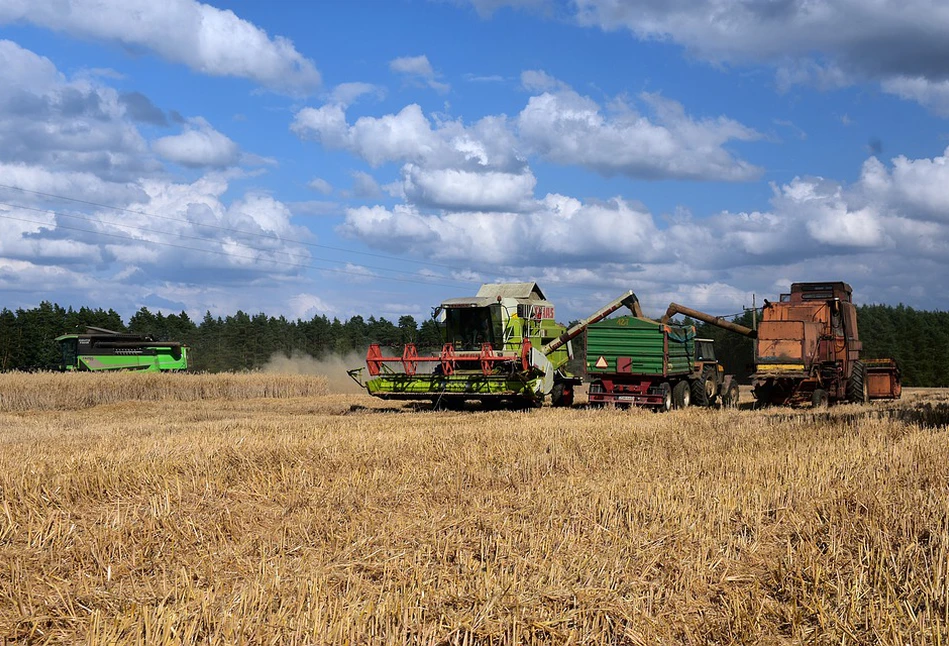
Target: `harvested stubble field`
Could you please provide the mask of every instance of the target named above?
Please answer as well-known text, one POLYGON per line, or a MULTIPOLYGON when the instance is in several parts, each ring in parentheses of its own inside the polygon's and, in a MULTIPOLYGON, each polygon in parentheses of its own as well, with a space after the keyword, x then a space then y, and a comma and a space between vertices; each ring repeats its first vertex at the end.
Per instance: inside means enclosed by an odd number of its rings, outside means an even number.
POLYGON ((637 410, 544 409, 527 412, 432 412, 327 391, 326 382, 314 377, 162 375, 0 375, 0 637, 11 643, 491 644, 826 643, 946 644, 949 605, 949 395, 941 391, 916 392, 899 403, 811 410, 676 411, 663 415, 637 410))

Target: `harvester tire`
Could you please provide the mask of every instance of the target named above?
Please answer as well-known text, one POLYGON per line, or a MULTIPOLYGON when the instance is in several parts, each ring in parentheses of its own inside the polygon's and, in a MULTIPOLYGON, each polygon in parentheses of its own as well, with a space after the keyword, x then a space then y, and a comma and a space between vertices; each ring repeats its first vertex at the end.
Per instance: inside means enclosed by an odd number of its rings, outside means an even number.
POLYGON ((555 383, 551 392, 551 404, 555 407, 569 407, 573 405, 574 397, 574 385, 561 382, 562 383, 555 383))
POLYGON ((738 384, 733 381, 732 382, 722 396, 721 403, 723 408, 737 408, 739 404, 740 394, 740 390, 738 384))
POLYGON ((455 397, 441 397, 433 400, 433 410, 438 411, 459 411, 464 409, 465 402, 466 401, 455 397))
POLYGON ((814 408, 827 408, 829 405, 829 395, 827 391, 817 387, 812 394, 812 404, 814 408))
POLYGON ((662 412, 669 412, 672 408, 673 404, 672 393, 672 388, 668 382, 664 382, 659 385, 659 390, 663 398, 662 403, 659 410, 662 412))
POLYGON ((677 409, 683 409, 688 407, 691 402, 690 384, 687 380, 684 379, 676 383, 672 393, 674 407, 677 409))
POLYGON ((869 393, 868 388, 866 364, 859 360, 854 362, 850 378, 848 381, 846 390, 848 402, 859 403, 864 404, 869 402, 869 393))

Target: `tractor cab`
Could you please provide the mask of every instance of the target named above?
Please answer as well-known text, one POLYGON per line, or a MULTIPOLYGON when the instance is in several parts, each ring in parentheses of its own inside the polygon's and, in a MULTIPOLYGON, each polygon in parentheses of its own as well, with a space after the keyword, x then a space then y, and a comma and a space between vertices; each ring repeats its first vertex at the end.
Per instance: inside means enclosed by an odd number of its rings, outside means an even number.
POLYGON ((717 363, 714 346, 714 339, 703 339, 695 338, 695 359, 697 363, 717 363))

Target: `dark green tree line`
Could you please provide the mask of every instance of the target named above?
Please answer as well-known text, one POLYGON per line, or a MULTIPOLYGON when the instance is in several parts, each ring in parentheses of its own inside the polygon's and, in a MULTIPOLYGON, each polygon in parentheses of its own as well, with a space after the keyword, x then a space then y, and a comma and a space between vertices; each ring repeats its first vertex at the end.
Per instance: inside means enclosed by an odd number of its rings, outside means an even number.
POLYGON ((384 318, 355 316, 345 321, 320 315, 308 320, 289 320, 284 317, 270 317, 263 313, 251 314, 240 311, 225 317, 214 317, 209 312, 197 323, 185 313, 175 314, 154 313, 143 307, 125 323, 115 311, 89 308, 69 309, 44 301, 36 309, 0 310, 0 371, 23 370, 31 371, 57 369, 60 358, 56 337, 63 334, 81 332, 90 325, 115 331, 150 335, 159 340, 181 341, 191 347, 191 369, 212 372, 260 369, 278 352, 288 356, 301 353, 319 358, 331 355, 347 355, 354 352, 363 353, 370 342, 386 346, 399 346, 409 342, 416 343, 421 351, 439 348, 442 342, 439 327, 430 319, 419 325, 412 316, 402 316, 396 324, 384 318))
MULTIPOLYGON (((355 316, 343 321, 323 315, 307 320, 238 312, 224 317, 207 314, 199 321, 192 320, 187 313, 173 314, 154 313, 143 307, 126 322, 113 309, 67 308, 45 301, 33 309, 0 309, 0 371, 56 369, 59 362, 59 349, 54 339, 61 334, 82 331, 88 326, 153 335, 158 340, 181 341, 191 347, 191 368, 208 372, 251 370, 264 366, 277 352, 289 356, 298 352, 318 358, 364 352, 369 342, 397 348, 408 342, 416 343, 420 352, 437 351, 443 341, 437 323, 427 319, 420 324, 411 316, 401 316, 396 323, 384 318, 355 316)), ((893 357, 901 364, 905 386, 949 387, 949 312, 915 310, 907 306, 867 305, 858 307, 859 330, 866 358, 893 357)), ((753 368, 752 340, 703 323, 697 327, 698 336, 715 339, 718 356, 727 371, 745 380, 753 368)), ((576 359, 571 365, 583 372, 583 337, 573 341, 576 359)), ((751 328, 751 312, 734 320, 751 328)))

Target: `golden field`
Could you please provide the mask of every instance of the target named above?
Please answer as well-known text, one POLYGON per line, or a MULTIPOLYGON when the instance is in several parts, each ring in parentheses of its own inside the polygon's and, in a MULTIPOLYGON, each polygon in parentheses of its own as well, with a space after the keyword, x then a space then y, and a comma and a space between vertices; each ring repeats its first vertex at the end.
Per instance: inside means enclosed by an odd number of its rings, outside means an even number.
POLYGON ((870 644, 949 644, 949 395, 944 391, 912 391, 902 402, 808 410, 685 410, 662 415, 640 410, 543 409, 525 412, 432 412, 352 394, 334 394, 320 377, 269 375, 0 375, 0 643, 429 644, 870 644))

